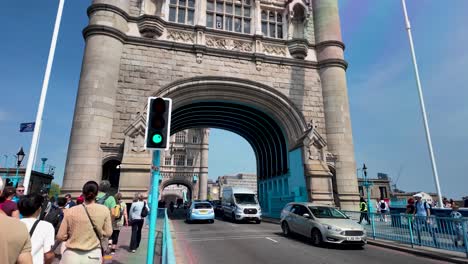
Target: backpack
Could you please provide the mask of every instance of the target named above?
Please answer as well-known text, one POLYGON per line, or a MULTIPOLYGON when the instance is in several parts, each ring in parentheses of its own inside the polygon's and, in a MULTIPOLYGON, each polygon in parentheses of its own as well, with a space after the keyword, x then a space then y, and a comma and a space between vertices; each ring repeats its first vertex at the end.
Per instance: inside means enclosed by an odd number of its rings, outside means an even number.
POLYGON ((386 208, 386 203, 383 201, 381 201, 380 204, 380 209, 385 210, 386 208))
POLYGON ((54 206, 53 205, 50 209, 50 211, 45 215, 44 220, 52 224, 55 230, 55 233, 57 233, 60 226, 61 222, 63 218, 63 213, 61 209, 54 206))
MULTIPOLYGON (((429 209, 430 210, 432 209, 430 204, 429 206, 428 204, 425 200, 423 203, 424 203, 424 208, 425 210, 429 209)), ((417 213, 418 207, 418 203, 420 202, 416 202, 415 205, 415 213, 417 213)))
POLYGON ((114 207, 115 211, 114 209, 114 215, 113 215, 115 219, 116 220, 120 220, 122 218, 123 214, 123 208, 120 203, 118 204, 114 207))
POLYGON ((104 204, 107 199, 108 197, 109 199, 110 194, 106 193, 105 195, 100 198, 97 198, 96 201, 98 204, 104 205, 104 204))
POLYGON ((144 205, 141 212, 140 216, 143 218, 145 218, 148 214, 148 209, 146 205, 146 202, 144 202, 144 205))

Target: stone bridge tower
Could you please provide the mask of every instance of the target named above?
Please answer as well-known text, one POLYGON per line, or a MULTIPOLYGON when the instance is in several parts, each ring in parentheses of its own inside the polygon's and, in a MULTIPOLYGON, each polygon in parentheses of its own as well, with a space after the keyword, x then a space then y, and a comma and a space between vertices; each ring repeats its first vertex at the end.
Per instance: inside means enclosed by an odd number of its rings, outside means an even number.
MULTIPOLYGON (((173 99, 173 133, 188 129, 214 127, 228 130, 243 136, 252 146, 256 155, 259 199, 266 210, 274 216, 286 201, 309 201, 338 205, 346 209, 357 209, 358 191, 346 81, 346 63, 344 59, 337 0, 94 0, 88 10, 89 24, 83 31, 86 44, 63 185, 64 192, 80 193, 83 183, 89 180, 99 181, 104 177, 118 178, 118 188, 128 196, 135 191, 145 191, 149 188, 150 154, 141 147, 145 124, 146 102, 148 96, 165 96, 173 99), (112 171, 116 164, 120 169, 118 176, 112 171)), ((200 184, 200 199, 206 196, 206 185, 200 184)), ((198 180, 205 181, 207 173, 202 171, 198 180)))

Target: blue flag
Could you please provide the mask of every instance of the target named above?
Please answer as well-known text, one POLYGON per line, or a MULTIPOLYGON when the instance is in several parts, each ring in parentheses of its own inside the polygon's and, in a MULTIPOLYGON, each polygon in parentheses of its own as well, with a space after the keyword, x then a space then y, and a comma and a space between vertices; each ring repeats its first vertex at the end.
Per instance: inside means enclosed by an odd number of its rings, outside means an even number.
POLYGON ((20 126, 20 132, 33 132, 35 127, 35 122, 31 122, 33 123, 21 123, 20 126))

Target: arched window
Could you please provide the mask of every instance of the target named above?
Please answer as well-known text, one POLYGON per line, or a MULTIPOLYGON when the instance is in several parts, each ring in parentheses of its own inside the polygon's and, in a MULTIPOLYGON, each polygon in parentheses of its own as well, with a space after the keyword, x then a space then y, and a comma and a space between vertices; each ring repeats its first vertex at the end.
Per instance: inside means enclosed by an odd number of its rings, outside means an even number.
POLYGON ((194 25, 195 2, 195 0, 170 0, 169 7, 169 21, 174 22, 185 24, 194 25))
POLYGON ((261 13, 262 27, 262 32, 265 36, 269 37, 282 39, 283 37, 283 23, 282 16, 280 12, 272 11, 267 11, 263 10, 261 13))
POLYGON ((304 26, 305 20, 305 11, 303 7, 299 4, 296 4, 293 8, 293 13, 294 15, 292 19, 293 29, 293 38, 304 38, 304 32, 305 24, 304 26))
POLYGON ((207 27, 222 30, 231 31, 250 34, 251 30, 251 0, 207 0, 207 27))

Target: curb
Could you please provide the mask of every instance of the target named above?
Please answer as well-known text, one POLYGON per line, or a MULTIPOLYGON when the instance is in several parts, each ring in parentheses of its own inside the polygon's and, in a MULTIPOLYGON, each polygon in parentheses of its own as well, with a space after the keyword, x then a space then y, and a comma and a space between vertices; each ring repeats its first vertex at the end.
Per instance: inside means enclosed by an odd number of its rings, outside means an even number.
POLYGON ((381 247, 390 249, 405 252, 414 255, 445 261, 453 263, 467 264, 468 260, 460 259, 458 257, 452 256, 447 255, 441 252, 432 252, 422 249, 423 250, 412 248, 408 248, 410 247, 396 245, 389 243, 373 240, 368 239, 367 242, 368 244, 381 247))
MULTIPOLYGON (((395 245, 391 243, 386 243, 386 242, 369 239, 367 241, 368 244, 381 247, 404 252, 411 254, 429 258, 439 260, 445 261, 453 263, 464 264, 468 264, 468 259, 462 259, 458 257, 454 256, 450 256, 441 252, 432 252, 422 249, 417 249, 404 246, 395 245)), ((262 218, 262 221, 274 224, 280 224, 279 220, 270 218, 262 218)))

